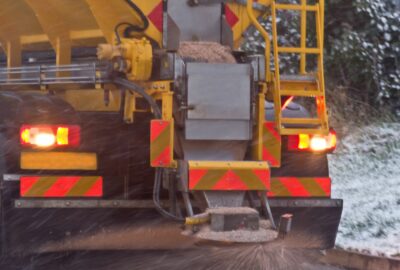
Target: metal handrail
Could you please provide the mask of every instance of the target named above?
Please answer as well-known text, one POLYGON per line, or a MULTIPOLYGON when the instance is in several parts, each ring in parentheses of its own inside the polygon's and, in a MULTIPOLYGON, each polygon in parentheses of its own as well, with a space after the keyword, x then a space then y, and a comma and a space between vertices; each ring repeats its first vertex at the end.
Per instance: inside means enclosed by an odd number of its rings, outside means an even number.
POLYGON ((0 68, 0 86, 23 85, 37 85, 42 86, 58 84, 96 84, 108 82, 108 65, 100 64, 93 62, 95 63, 89 63, 65 65, 47 65, 29 66, 6 68, 0 68), (72 75, 68 73, 74 73, 72 75))
POLYGON ((268 33, 264 28, 258 21, 253 11, 253 0, 248 0, 247 3, 246 8, 247 14, 249 18, 252 23, 261 34, 265 40, 265 62, 266 80, 267 82, 271 82, 270 61, 271 45, 271 41, 270 37, 268 33))

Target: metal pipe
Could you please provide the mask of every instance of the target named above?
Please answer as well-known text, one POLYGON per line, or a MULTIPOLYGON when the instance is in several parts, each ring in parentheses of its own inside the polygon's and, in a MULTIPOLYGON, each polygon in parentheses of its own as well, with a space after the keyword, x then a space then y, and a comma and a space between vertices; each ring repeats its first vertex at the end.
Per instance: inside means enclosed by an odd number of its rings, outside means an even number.
POLYGON ((301 7, 302 5, 301 14, 301 47, 302 51, 300 55, 300 73, 302 74, 306 74, 306 57, 307 57, 305 52, 306 48, 306 44, 307 36, 306 38, 307 32, 307 12, 306 8, 307 4, 307 0, 301 0, 301 7))
POLYGON ((267 216, 271 223, 273 229, 275 229, 277 228, 275 223, 274 220, 271 210, 266 193, 267 192, 261 192, 261 198, 262 206, 267 213, 267 216))
POLYGON ((111 80, 117 85, 122 86, 122 88, 124 88, 129 89, 139 94, 148 102, 151 107, 153 111, 154 116, 158 119, 161 119, 162 116, 160 108, 152 97, 146 93, 145 89, 140 86, 139 85, 128 80, 118 77, 111 80))
MULTIPOLYGON (((152 107, 155 118, 161 119, 162 115, 160 109, 154 99, 150 95, 146 93, 145 89, 138 85, 132 82, 122 78, 117 77, 113 80, 115 84, 134 91, 142 96, 149 104, 152 107)), ((154 180, 153 193, 153 199, 154 205, 159 213, 163 216, 180 222, 186 221, 184 219, 174 215, 165 210, 160 204, 160 193, 163 170, 162 168, 156 168, 154 180)), ((186 199, 185 202, 186 204, 186 199)), ((185 196, 184 197, 185 200, 185 196)))
POLYGON ((265 52, 266 64, 265 62, 266 69, 265 67, 266 72, 265 77, 267 82, 271 82, 270 65, 271 44, 271 41, 269 35, 262 25, 259 23, 253 12, 253 0, 248 0, 247 2, 246 9, 250 20, 263 37, 265 40, 265 52))
POLYGON ((199 225, 204 224, 210 221, 210 217, 209 213, 203 213, 189 217, 186 217, 185 221, 185 225, 199 225))
MULTIPOLYGON (((152 107, 155 118, 161 119, 162 115, 159 107, 155 101, 151 96, 146 93, 145 89, 138 85, 126 79, 117 77, 112 80, 115 84, 120 86, 124 89, 128 89, 133 91, 141 95, 149 104, 152 107)), ((167 218, 169 218, 180 222, 184 222, 184 219, 172 214, 165 210, 163 208, 160 204, 160 193, 162 176, 163 172, 163 168, 156 168, 155 172, 155 176, 153 190, 153 201, 157 211, 162 215, 167 218)))
POLYGON ((181 222, 185 221, 185 219, 176 216, 170 213, 163 209, 163 208, 160 204, 160 194, 162 175, 163 169, 161 168, 156 168, 155 175, 155 180, 153 188, 153 201, 157 211, 163 216, 170 219, 181 222))

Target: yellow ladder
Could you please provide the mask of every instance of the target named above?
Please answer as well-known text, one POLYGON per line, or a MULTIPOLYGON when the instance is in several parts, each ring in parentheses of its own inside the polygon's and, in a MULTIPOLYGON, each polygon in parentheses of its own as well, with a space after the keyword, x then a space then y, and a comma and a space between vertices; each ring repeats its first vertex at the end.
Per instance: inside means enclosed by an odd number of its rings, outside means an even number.
POLYGON ((319 0, 315 5, 308 5, 306 0, 300 0, 300 4, 280 4, 273 0, 271 4, 273 44, 275 69, 273 79, 274 100, 275 108, 275 119, 277 127, 281 135, 308 134, 327 134, 329 130, 327 112, 326 108, 323 55, 323 46, 324 32, 323 28, 324 22, 324 4, 323 0, 319 0), (301 34, 300 47, 280 47, 278 44, 277 21, 277 10, 293 10, 301 13, 301 34), (284 118, 282 115, 282 97, 315 97, 317 117, 311 118, 284 118), (281 53, 291 53, 300 54, 300 63, 299 74, 291 75, 280 75, 279 56, 281 53), (316 17, 316 32, 317 48, 309 48, 306 46, 307 28, 307 12, 314 12, 316 17), (307 73, 306 68, 306 62, 307 56, 312 54, 317 55, 317 69, 315 73, 307 73))

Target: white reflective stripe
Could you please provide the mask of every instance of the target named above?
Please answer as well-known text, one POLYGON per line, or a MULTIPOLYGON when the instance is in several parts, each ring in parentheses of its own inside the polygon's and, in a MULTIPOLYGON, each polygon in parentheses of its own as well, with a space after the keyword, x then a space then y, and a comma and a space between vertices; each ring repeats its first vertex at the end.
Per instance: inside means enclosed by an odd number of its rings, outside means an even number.
POLYGON ((20 181, 20 179, 21 175, 13 174, 4 174, 3 177, 3 181, 20 181))

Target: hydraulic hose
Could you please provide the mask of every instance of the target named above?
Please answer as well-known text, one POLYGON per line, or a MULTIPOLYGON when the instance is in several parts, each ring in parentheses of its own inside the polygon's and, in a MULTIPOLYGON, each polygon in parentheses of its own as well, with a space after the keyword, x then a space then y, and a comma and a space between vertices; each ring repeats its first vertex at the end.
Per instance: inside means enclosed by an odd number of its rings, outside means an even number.
POLYGON ((181 217, 176 216, 162 208, 161 204, 160 203, 160 194, 162 175, 163 169, 161 168, 156 168, 155 175, 155 181, 153 189, 153 201, 157 211, 163 216, 170 219, 180 222, 184 222, 186 220, 183 218, 179 218, 181 217))
POLYGON ((138 6, 130 0, 125 0, 125 1, 139 16, 144 26, 132 25, 127 29, 125 31, 143 32, 144 31, 149 27, 149 22, 147 17, 146 16, 138 6))
POLYGON ((130 37, 132 32, 138 32, 140 33, 146 31, 149 26, 149 22, 147 17, 139 7, 134 3, 130 0, 125 0, 125 1, 135 12, 139 16, 141 21, 142 21, 142 25, 135 25, 131 23, 125 22, 118 23, 114 28, 114 32, 117 40, 118 45, 119 44, 121 43, 121 39, 118 30, 121 26, 125 25, 127 26, 124 31, 124 37, 130 37))
POLYGON ((161 119, 162 116, 161 111, 158 105, 154 99, 149 95, 146 92, 144 88, 139 85, 128 80, 120 77, 117 77, 113 79, 114 83, 126 89, 129 89, 141 95, 148 103, 151 107, 154 115, 156 119, 161 119))
MULTIPOLYGON (((114 83, 126 89, 129 89, 141 95, 148 103, 151 107, 154 115, 156 119, 161 119, 162 115, 159 107, 155 100, 149 95, 146 92, 144 88, 135 83, 123 78, 118 77, 113 79, 114 83)), ((170 219, 181 222, 185 222, 185 219, 179 217, 174 215, 162 208, 160 201, 160 194, 162 177, 163 169, 161 168, 156 168, 155 173, 155 177, 153 189, 153 201, 157 211, 163 216, 170 219)))

